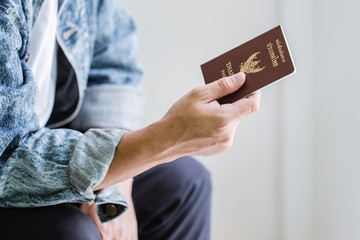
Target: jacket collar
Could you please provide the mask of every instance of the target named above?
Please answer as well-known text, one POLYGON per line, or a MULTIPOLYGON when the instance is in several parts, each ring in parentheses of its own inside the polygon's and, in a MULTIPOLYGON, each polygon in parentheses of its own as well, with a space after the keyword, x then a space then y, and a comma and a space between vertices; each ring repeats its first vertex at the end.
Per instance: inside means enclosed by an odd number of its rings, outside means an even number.
POLYGON ((32 0, 32 28, 34 25, 36 20, 42 5, 44 1, 45 0, 32 0))
MULTIPOLYGON (((32 27, 33 27, 37 18, 42 5, 44 1, 45 0, 32 0, 32 27)), ((67 0, 58 0, 58 9, 60 9, 60 6, 67 0)))

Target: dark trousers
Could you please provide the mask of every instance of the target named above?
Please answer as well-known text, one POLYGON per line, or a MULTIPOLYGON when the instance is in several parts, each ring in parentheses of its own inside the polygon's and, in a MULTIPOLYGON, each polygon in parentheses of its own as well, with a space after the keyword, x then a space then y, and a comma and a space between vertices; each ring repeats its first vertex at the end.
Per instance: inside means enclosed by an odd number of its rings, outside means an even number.
MULTIPOLYGON (((210 212, 211 184, 209 172, 197 161, 189 157, 185 157, 170 163, 160 165, 145 172, 134 179, 133 192, 133 199, 138 222, 139 239, 150 240, 205 240, 209 239, 210 229, 210 212)), ((63 204, 53 206, 37 208, 0 208, 0 239, 32 239, 95 240, 101 239, 98 229, 89 217, 84 214, 75 206, 71 204, 63 204)))

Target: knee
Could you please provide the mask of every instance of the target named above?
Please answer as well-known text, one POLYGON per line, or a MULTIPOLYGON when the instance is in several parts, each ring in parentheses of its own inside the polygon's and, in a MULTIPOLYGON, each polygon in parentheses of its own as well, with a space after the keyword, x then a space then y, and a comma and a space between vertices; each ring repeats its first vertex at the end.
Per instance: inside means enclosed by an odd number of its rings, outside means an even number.
POLYGON ((53 233, 59 238, 54 239, 82 239, 97 240, 101 239, 100 233, 94 222, 90 218, 84 214, 77 208, 73 206, 64 206, 62 213, 58 214, 59 216, 57 224, 54 226, 53 233))
POLYGON ((201 202, 206 204, 210 202, 212 186, 210 173, 201 163, 190 157, 182 157, 170 163, 159 165, 135 178, 133 190, 133 198, 135 206, 139 214, 141 206, 149 212, 155 209, 160 209, 181 208, 185 205, 189 205, 189 209, 195 203, 201 202))
POLYGON ((203 236, 207 231, 210 222, 211 196, 211 177, 209 172, 201 163, 190 157, 182 157, 170 163, 160 165, 146 172, 137 178, 135 178, 134 185, 133 198, 139 224, 139 235, 145 238, 156 239, 208 239, 208 237, 203 237, 199 238, 193 236, 203 236))
POLYGON ((211 175, 209 171, 199 162, 191 157, 184 157, 177 160, 179 161, 183 161, 186 166, 185 169, 184 173, 183 173, 185 178, 184 180, 190 184, 195 186, 204 190, 211 191, 212 184, 211 179, 211 175))
POLYGON ((170 171, 171 176, 169 179, 175 184, 174 188, 178 190, 177 192, 183 197, 190 194, 202 195, 206 197, 210 197, 212 188, 211 174, 201 163, 191 157, 183 157, 176 160, 173 164, 173 166, 170 171))

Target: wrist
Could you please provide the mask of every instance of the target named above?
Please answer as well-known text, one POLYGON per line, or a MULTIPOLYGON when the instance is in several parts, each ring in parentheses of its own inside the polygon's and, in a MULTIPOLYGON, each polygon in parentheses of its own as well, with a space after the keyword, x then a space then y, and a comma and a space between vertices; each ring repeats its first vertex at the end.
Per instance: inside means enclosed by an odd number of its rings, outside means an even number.
MULTIPOLYGON (((139 132, 142 137, 137 138, 141 143, 141 154, 147 157, 151 163, 156 165, 171 161, 181 156, 185 155, 180 147, 181 130, 179 126, 182 124, 176 123, 175 122, 164 118, 156 122, 141 130, 140 129, 141 133, 139 132)), ((135 142, 136 137, 133 139, 135 142)))
POLYGON ((177 143, 178 129, 169 121, 165 120, 161 120, 154 123, 145 128, 127 133, 123 136, 116 148, 113 160, 103 181, 99 185, 94 188, 95 191, 119 183, 135 176, 157 165, 174 160, 182 155, 177 143))

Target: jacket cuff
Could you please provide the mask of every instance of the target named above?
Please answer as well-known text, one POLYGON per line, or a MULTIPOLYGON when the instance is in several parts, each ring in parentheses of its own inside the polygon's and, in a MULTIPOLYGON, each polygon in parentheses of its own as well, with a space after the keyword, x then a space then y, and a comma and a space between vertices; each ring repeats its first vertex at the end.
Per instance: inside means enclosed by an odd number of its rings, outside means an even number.
POLYGON ((136 87, 128 85, 101 84, 103 85, 90 86, 86 89, 82 107, 78 115, 71 124, 72 127, 76 129, 80 129, 84 130, 93 127, 114 128, 118 128, 130 130, 134 130, 140 128, 143 116, 144 102, 143 92, 140 87, 136 87))
POLYGON ((96 203, 97 199, 93 191, 93 188, 100 184, 105 177, 114 156, 116 148, 120 140, 126 131, 115 129, 90 129, 80 139, 76 145, 75 149, 69 163, 69 180, 73 188, 75 188, 77 192, 91 203, 96 203))
POLYGON ((96 201, 97 206, 96 208, 97 214, 99 218, 102 223, 109 221, 117 217, 123 213, 124 211, 128 209, 128 205, 125 201, 118 188, 115 184, 102 190, 97 193, 97 203, 96 201))

